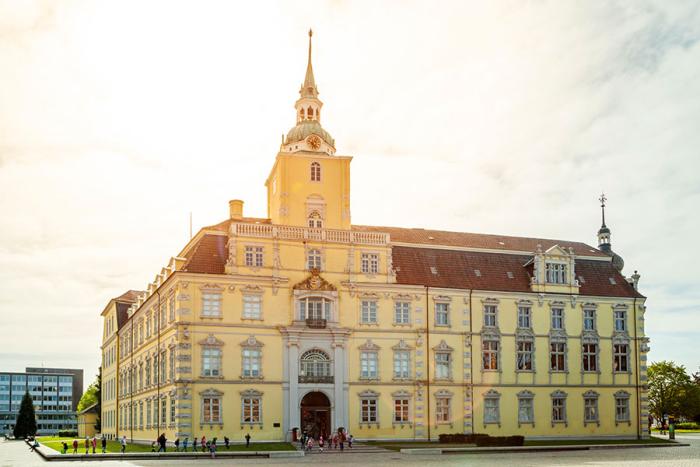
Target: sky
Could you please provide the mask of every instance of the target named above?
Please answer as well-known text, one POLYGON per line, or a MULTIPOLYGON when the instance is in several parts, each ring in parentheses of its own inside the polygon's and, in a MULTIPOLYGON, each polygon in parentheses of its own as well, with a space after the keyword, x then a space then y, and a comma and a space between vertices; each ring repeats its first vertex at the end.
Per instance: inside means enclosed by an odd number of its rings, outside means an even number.
POLYGON ((673 360, 696 372, 700 366, 700 292, 697 281, 700 252, 695 244, 700 224, 700 6, 699 2, 517 1, 469 2, 349 1, 281 2, 179 1, 0 1, 0 370, 22 371, 25 366, 83 367, 88 385, 100 363, 101 312, 109 300, 129 289, 143 289, 188 240, 190 211, 195 230, 228 218, 228 199, 245 199, 245 215, 266 217, 264 183, 279 148, 280 137, 296 123, 293 105, 305 72, 309 27, 314 29, 313 59, 316 81, 324 104, 323 125, 336 140, 337 155, 352 155, 352 221, 356 224, 388 225, 564 239, 595 244, 600 221, 599 194, 604 191, 609 201, 606 216, 614 248, 625 260, 624 274, 641 273, 640 290, 647 297, 646 330, 651 339, 650 361, 673 360))

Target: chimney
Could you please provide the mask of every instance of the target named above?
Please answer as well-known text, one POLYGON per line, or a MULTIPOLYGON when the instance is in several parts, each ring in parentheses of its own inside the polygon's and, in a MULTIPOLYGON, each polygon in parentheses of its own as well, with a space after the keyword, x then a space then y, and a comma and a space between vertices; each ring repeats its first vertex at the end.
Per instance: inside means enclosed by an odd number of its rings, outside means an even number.
POLYGON ((241 220, 243 217, 243 200, 229 200, 230 220, 241 220))

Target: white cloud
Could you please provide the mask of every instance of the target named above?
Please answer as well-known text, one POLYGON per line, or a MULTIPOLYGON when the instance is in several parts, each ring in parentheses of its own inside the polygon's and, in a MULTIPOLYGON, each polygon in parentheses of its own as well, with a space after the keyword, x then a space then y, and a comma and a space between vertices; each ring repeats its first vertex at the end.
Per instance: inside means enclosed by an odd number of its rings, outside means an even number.
POLYGON ((0 84, 0 260, 0 304, 6 353, 0 354, 0 366, 18 368, 55 356, 47 365, 77 364, 89 370, 99 363, 99 313, 107 300, 129 288, 142 288, 187 239, 188 211, 194 211, 195 227, 215 223, 226 217, 228 198, 244 197, 248 214, 265 216, 264 182, 283 133, 293 124, 293 103, 305 69, 306 29, 314 26, 314 67, 324 106, 324 125, 336 139, 339 153, 354 155, 352 192, 354 223, 415 226, 593 241, 600 220, 595 197, 604 189, 610 200, 608 219, 615 249, 627 260, 626 273, 639 268, 642 290, 648 297, 647 329, 652 339, 652 360, 672 357, 695 369, 700 363, 687 345, 676 351, 673 329, 684 329, 683 340, 700 336, 694 268, 700 259, 695 243, 700 195, 697 123, 700 119, 700 11, 694 2, 440 3, 325 2, 249 4, 245 12, 231 2, 104 3, 76 1, 53 4, 38 2, 0 2, 0 69, 6 70, 0 84), (42 342, 27 351, 23 331, 29 317, 42 342))

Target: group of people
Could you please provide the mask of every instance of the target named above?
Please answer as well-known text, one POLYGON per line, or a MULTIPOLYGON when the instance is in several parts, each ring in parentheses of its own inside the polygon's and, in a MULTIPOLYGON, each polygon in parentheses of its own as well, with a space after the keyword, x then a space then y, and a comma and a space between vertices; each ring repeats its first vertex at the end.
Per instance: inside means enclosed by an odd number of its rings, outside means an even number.
POLYGON ((313 451, 315 441, 318 445, 319 451, 324 452, 326 444, 328 449, 339 449, 340 451, 344 451, 345 443, 347 443, 348 448, 352 449, 353 435, 348 434, 347 435, 343 429, 338 429, 336 433, 331 436, 325 436, 321 433, 316 441, 312 435, 303 432, 300 439, 301 446, 303 446, 306 451, 313 451))
MULTIPOLYGON (((84 441, 80 442, 75 438, 72 443, 73 454, 78 454, 78 450, 82 442, 83 446, 84 444, 85 454, 90 454, 90 450, 92 450, 92 454, 96 454, 98 444, 98 440, 94 435, 92 438, 88 437, 85 437, 84 441)), ((107 444, 107 440, 103 435, 99 441, 102 453, 106 453, 107 444)), ((62 454, 67 454, 70 448, 66 441, 62 441, 62 454)), ((126 441, 124 437, 124 442, 126 441)))

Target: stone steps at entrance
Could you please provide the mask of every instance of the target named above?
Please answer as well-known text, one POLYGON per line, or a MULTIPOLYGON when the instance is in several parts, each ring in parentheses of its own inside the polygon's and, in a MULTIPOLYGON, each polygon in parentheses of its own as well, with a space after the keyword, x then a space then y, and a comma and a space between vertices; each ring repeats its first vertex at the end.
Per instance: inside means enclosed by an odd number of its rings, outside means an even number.
POLYGON ((354 442, 352 448, 348 448, 346 444, 344 451, 342 451, 339 449, 328 449, 326 445, 323 452, 320 451, 316 444, 311 452, 306 452, 307 455, 314 454, 324 455, 327 454, 335 454, 358 453, 371 453, 392 452, 388 450, 378 446, 354 442))

